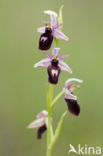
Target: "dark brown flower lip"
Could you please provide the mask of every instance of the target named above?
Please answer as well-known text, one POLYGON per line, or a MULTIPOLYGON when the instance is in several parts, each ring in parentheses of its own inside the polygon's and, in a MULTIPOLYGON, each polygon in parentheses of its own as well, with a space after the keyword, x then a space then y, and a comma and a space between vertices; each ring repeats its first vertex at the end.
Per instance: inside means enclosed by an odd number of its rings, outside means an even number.
POLYGON ((51 65, 56 66, 58 66, 59 61, 56 59, 52 59, 51 61, 51 65))
POLYGON ((48 81, 52 84, 57 84, 58 83, 58 79, 61 71, 60 67, 59 67, 57 62, 53 62, 47 69, 48 75, 48 81))
POLYGON ((46 33, 41 34, 39 41, 39 49, 42 50, 48 50, 51 46, 53 41, 53 37, 51 29, 48 29, 44 32, 46 33))
POLYGON ((66 102, 68 107, 68 111, 74 115, 77 116, 80 114, 80 106, 78 102, 76 101, 78 100, 70 99, 65 99, 66 102))
POLYGON ((42 138, 42 134, 47 130, 46 124, 44 125, 43 126, 38 128, 37 133, 37 138, 40 139, 42 138))

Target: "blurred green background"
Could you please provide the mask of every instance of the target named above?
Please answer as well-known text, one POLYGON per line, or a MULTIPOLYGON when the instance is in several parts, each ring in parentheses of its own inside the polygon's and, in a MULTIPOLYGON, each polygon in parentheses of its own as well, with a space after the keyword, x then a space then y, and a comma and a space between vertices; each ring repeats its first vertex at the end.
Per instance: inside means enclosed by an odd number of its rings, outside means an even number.
MULTIPOLYGON (((0 0, 0 156, 37 156, 45 156, 46 148, 46 132, 43 136, 42 140, 36 140, 36 130, 30 130, 26 129, 27 125, 34 120, 37 113, 46 108, 45 85, 47 82, 47 78, 46 69, 40 68, 34 69, 32 65, 44 57, 41 51, 38 50, 38 42, 40 35, 37 31, 37 27, 43 26, 42 21, 45 20, 49 21, 49 17, 43 14, 44 10, 50 9, 58 12, 61 5, 64 4, 63 16, 64 18, 64 27, 63 32, 70 38, 70 42, 60 41, 60 45, 61 49, 60 54, 70 54, 70 57, 64 60, 69 64, 73 71, 72 75, 62 72, 59 79, 59 84, 54 89, 54 97, 64 86, 64 81, 70 77, 76 77, 84 80, 80 90, 74 93, 78 96, 78 100, 81 106, 81 113, 79 117, 72 116, 69 112, 65 119, 60 136, 53 150, 53 155, 66 156, 68 155, 69 145, 70 143, 76 147, 78 144, 92 146, 96 147, 97 146, 103 147, 103 99, 102 101, 103 93, 103 42, 103 0, 36 0, 0 0)), ((67 108, 66 104, 62 98, 57 104, 53 112, 53 126, 55 127, 61 115, 67 108)), ((51 53, 51 48, 48 52, 51 53)))

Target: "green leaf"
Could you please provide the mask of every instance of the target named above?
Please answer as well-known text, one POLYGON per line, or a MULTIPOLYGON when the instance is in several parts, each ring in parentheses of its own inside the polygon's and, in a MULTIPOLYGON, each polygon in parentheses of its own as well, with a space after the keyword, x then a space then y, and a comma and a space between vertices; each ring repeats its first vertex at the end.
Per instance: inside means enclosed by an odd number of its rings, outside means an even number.
POLYGON ((55 47, 58 47, 59 39, 55 38, 54 39, 55 43, 55 47))
MULTIPOLYGON (((64 5, 63 7, 63 4, 60 8, 58 18, 57 20, 58 24, 63 23, 63 17, 62 13, 64 5)), ((61 26, 58 28, 61 32, 63 27, 63 26, 61 26)))
POLYGON ((64 117, 66 116, 67 112, 66 110, 61 117, 59 122, 58 123, 55 133, 55 134, 50 145, 49 144, 49 149, 52 149, 54 145, 60 134, 61 129, 63 121, 64 121, 64 117))

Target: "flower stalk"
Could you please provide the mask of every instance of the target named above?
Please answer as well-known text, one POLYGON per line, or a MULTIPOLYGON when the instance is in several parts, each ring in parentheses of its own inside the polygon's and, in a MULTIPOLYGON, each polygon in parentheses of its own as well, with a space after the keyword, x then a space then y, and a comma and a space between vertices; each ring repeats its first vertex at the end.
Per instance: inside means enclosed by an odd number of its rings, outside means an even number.
POLYGON ((53 134, 53 130, 51 121, 52 121, 51 115, 52 113, 53 108, 58 101, 65 93, 65 92, 64 90, 59 93, 52 102, 53 96, 53 85, 51 84, 49 84, 49 88, 47 90, 47 99, 48 113, 47 128, 47 156, 51 156, 51 152, 54 145, 60 133, 60 132, 65 115, 66 117, 67 111, 65 111, 61 117, 60 121, 59 121, 56 129, 55 134, 53 134))
POLYGON ((52 110, 59 99, 62 98, 65 93, 65 90, 62 90, 55 98, 52 102, 51 105, 51 110, 52 110))
POLYGON ((52 137, 51 130, 52 126, 51 128, 51 104, 53 93, 53 85, 51 84, 49 84, 49 87, 47 95, 48 95, 47 98, 48 98, 47 102, 48 110, 48 123, 46 124, 48 124, 47 128, 48 126, 47 131, 47 156, 51 156, 51 150, 49 149, 49 145, 52 139, 50 138, 52 137))

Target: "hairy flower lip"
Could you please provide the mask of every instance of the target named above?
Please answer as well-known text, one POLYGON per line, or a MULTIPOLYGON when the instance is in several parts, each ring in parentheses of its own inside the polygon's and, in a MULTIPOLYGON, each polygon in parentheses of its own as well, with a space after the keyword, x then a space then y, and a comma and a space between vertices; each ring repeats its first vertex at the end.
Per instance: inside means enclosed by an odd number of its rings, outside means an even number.
POLYGON ((52 84, 57 84, 58 83, 58 79, 61 71, 60 67, 58 65, 58 61, 57 60, 53 60, 52 59, 51 64, 47 69, 48 75, 48 81, 52 84))
POLYGON ((37 138, 40 139, 42 138, 42 134, 47 130, 46 124, 42 126, 43 127, 38 128, 37 133, 37 138))
POLYGON ((80 114, 80 106, 77 101, 78 100, 69 99, 65 99, 66 102, 68 107, 68 111, 74 115, 77 116, 80 114))
POLYGON ((45 33, 42 33, 39 40, 39 49, 42 50, 47 50, 51 47, 53 40, 53 31, 50 26, 46 26, 45 29, 45 33))

